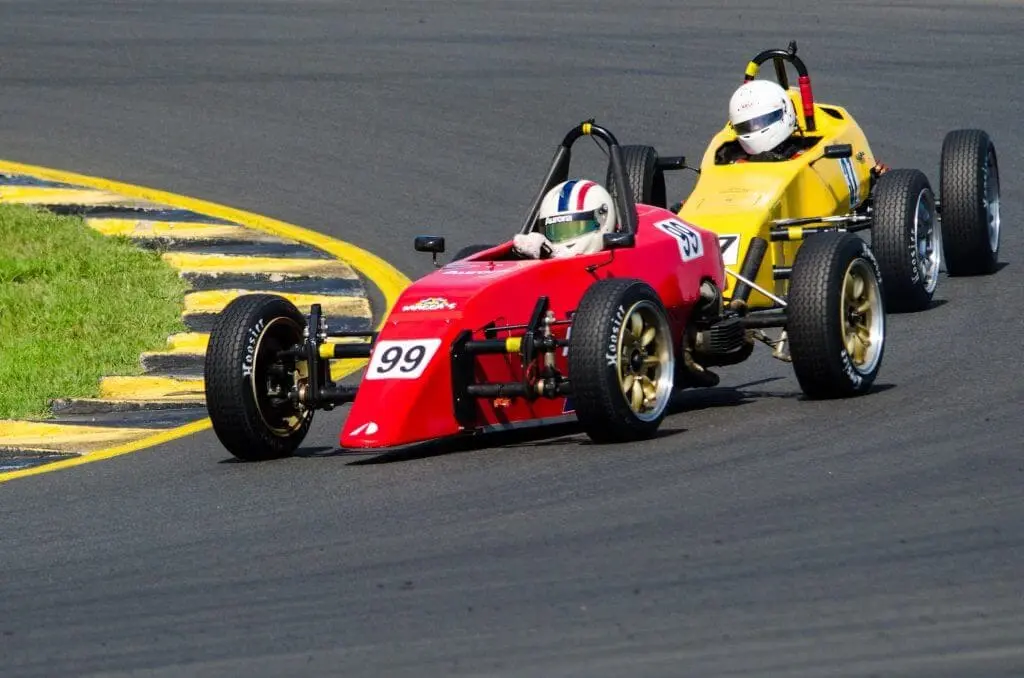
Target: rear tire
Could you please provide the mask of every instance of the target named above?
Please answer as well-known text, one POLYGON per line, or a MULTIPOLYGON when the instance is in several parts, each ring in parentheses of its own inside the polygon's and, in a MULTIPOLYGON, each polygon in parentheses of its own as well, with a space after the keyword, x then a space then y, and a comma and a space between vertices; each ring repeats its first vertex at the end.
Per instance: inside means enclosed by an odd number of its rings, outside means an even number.
POLYGON ((947 271, 951 276, 990 274, 997 270, 1000 235, 999 188, 998 166, 994 144, 983 130, 957 130, 946 134, 942 149, 940 189, 942 213, 942 239, 947 271))
POLYGON ((664 416, 674 385, 674 343, 664 306, 653 289, 644 282, 630 279, 604 279, 593 284, 583 296, 574 316, 568 359, 573 401, 577 417, 588 436, 597 443, 633 441, 650 437, 656 432, 664 416))
MULTIPOLYGON (((621 146, 624 169, 633 194, 634 202, 663 208, 667 207, 666 189, 664 171, 657 168, 658 153, 652 146, 637 145, 621 146)), ((615 192, 614 188, 615 184, 609 167, 606 181, 609 192, 614 196, 615 192)))
POLYGON ((880 177, 873 193, 872 250, 877 260, 885 286, 885 299, 887 308, 892 311, 917 311, 927 309, 937 286, 941 257, 939 226, 934 196, 926 176, 918 170, 898 169, 887 172, 880 177))
POLYGON ((821 233, 810 238, 800 247, 792 271, 787 312, 787 331, 794 370, 803 392, 811 398, 835 398, 859 395, 869 390, 879 371, 884 351, 885 317, 882 286, 878 265, 868 245, 859 237, 846 233, 821 233))
POLYGON ((288 456, 297 448, 307 434, 314 410, 293 406, 287 398, 288 391, 295 385, 297 361, 278 359, 277 351, 302 343, 305 319, 292 303, 283 297, 263 294, 241 296, 230 302, 220 314, 211 332, 204 367, 206 403, 215 433, 225 447, 237 458, 248 461, 260 461, 288 456))

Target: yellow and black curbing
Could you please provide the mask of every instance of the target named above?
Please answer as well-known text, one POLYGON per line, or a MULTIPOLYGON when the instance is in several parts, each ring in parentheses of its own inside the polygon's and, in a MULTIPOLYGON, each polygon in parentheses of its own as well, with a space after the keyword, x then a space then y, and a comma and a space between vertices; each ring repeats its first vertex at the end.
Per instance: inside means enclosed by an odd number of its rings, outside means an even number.
MULTIPOLYGON (((31 204, 61 213, 82 214, 88 226, 103 234, 129 237, 140 246, 154 248, 189 284, 182 315, 187 331, 168 337, 166 348, 141 354, 142 375, 111 375, 101 379, 98 398, 63 398, 52 403, 53 418, 42 421, 0 421, 0 482, 143 449, 208 427, 202 377, 208 334, 219 311, 235 297, 256 291, 289 297, 300 309, 319 302, 331 328, 366 332, 373 328, 374 314, 363 279, 373 282, 389 307, 410 281, 384 261, 354 246, 290 224, 216 204, 118 182, 0 161, 0 202, 31 204)), ((364 361, 339 361, 331 368, 336 380, 360 368, 364 361)))

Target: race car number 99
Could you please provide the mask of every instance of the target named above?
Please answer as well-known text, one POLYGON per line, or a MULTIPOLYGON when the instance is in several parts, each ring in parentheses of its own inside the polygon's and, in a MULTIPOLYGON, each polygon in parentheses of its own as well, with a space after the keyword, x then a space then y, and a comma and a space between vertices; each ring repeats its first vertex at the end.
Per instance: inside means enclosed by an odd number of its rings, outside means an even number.
POLYGON ((441 339, 434 338, 430 339, 396 340, 378 341, 374 347, 372 357, 364 378, 368 380, 399 379, 418 379, 422 374, 441 343, 441 339))

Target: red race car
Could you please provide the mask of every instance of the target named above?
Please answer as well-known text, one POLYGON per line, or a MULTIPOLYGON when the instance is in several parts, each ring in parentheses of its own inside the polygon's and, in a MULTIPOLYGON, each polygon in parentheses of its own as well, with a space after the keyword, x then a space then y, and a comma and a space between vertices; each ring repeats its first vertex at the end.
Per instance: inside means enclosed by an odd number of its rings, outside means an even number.
MULTIPOLYGON (((589 121, 574 127, 563 140, 520 232, 513 241, 491 247, 475 246, 406 289, 377 333, 331 332, 315 304, 306 317, 287 300, 269 295, 241 296, 225 308, 211 333, 205 369, 207 407, 217 436, 232 454, 244 460, 261 460, 289 455, 303 441, 315 410, 353 403, 340 436, 341 448, 388 448, 437 439, 576 419, 594 442, 620 442, 650 437, 660 425, 674 390, 688 386, 711 386, 719 379, 707 368, 743 362, 760 339, 791 360, 802 389, 809 397, 845 397, 867 392, 878 372, 884 348, 885 318, 877 264, 862 240, 848 233, 823 234, 805 243, 793 267, 790 294, 770 309, 749 309, 741 302, 755 289, 772 297, 753 282, 724 268, 716 234, 690 225, 666 209, 635 203, 620 145, 609 131, 589 121), (590 181, 569 179, 571 146, 584 135, 598 139, 608 150, 610 192, 590 181), (331 381, 330 360, 369 357, 369 363, 358 387, 331 381), (788 346, 767 337, 764 328, 784 328, 788 346), (728 307, 721 296, 731 278, 735 286, 728 307)), ((436 255, 444 251, 443 237, 419 236, 415 248, 436 255)), ((661 158, 666 166, 682 158, 661 158)))

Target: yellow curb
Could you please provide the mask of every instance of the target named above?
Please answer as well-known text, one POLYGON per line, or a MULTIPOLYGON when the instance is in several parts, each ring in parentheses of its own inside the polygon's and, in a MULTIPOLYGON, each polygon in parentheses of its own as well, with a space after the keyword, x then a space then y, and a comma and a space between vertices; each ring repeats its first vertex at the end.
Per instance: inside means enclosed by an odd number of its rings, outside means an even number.
POLYGON ((42 187, 2 186, 0 190, 0 202, 16 204, 55 205, 66 204, 88 206, 108 205, 113 206, 154 207, 149 201, 141 200, 125 200, 125 195, 119 195, 103 190, 87 190, 72 188, 42 187))
MULTIPOLYGON (((117 204, 139 205, 149 203, 177 208, 232 222, 276 236, 311 245, 343 261, 344 269, 352 276, 353 267, 373 283, 384 297, 386 306, 381 316, 381 324, 411 280, 380 257, 356 246, 310 230, 268 217, 198 199, 125 183, 20 163, 0 160, 0 172, 31 175, 53 181, 83 186, 114 195, 117 204)), ((18 471, 0 473, 0 483, 23 477, 42 474, 131 453, 205 430, 211 426, 209 419, 202 419, 173 429, 163 430, 136 440, 78 457, 18 471)), ((146 384, 155 390, 162 389, 162 398, 186 399, 195 395, 196 386, 203 395, 202 380, 171 380, 151 377, 119 378, 105 378, 101 383, 101 397, 110 397, 111 393, 135 394, 124 400, 153 399, 140 394, 140 386, 146 384), (128 388, 125 379, 132 379, 132 387, 128 388), (160 385, 154 379, 163 379, 160 385)), ((110 204, 110 197, 72 189, 40 189, 34 190, 10 190, 3 194, 9 202, 60 203, 85 204, 84 200, 96 200, 95 204, 110 204)), ((332 379, 339 380, 365 366, 366 360, 344 360, 332 364, 332 379)), ((214 268, 208 266, 199 269, 178 268, 184 272, 190 270, 201 273, 226 272, 263 272, 274 268, 251 271, 214 268)), ((272 260, 273 265, 295 260, 272 260)), ((202 263, 212 263, 208 257, 202 263)), ((181 262, 196 264, 195 260, 181 262)), ((147 429, 136 429, 144 434, 147 429)), ((247 258, 251 266, 254 259, 247 258)), ((12 189, 29 187, 6 187, 12 189)))
MULTIPOLYGON (((159 203, 240 224, 276 235, 312 245, 349 263, 373 282, 385 297, 388 312, 393 307, 401 293, 411 283, 410 279, 381 258, 356 246, 304 228, 271 218, 206 201, 130 184, 10 161, 0 161, 0 172, 28 174, 49 180, 80 185, 116 193, 136 199, 159 203)), ((381 319, 388 315, 384 312, 381 319)))
MULTIPOLYGON (((208 345, 209 333, 193 332, 171 334, 168 338, 168 346, 166 350, 149 352, 153 354, 175 354, 188 355, 192 354, 201 355, 205 354, 208 345)), ((326 342, 343 344, 360 343, 365 340, 358 337, 328 337, 326 342)))
POLYGON ((87 225, 101 234, 109 236, 121 236, 133 238, 172 238, 177 240, 220 239, 250 242, 261 242, 284 243, 290 242, 243 226, 189 222, 174 222, 111 218, 86 218, 87 225))
POLYGON ((177 401, 202 399, 205 395, 203 378, 183 379, 158 376, 107 376, 100 380, 100 398, 110 400, 125 400, 177 401))
MULTIPOLYGON (((308 309, 311 304, 321 303, 323 314, 331 316, 350 316, 364 318, 373 318, 368 298, 361 296, 349 296, 345 295, 335 296, 312 294, 273 292, 274 296, 284 297, 301 309, 308 309)), ((183 315, 199 313, 219 313, 230 302, 240 296, 257 292, 238 289, 219 289, 187 293, 185 297, 183 315)))
POLYGON ((322 259, 284 258, 237 256, 216 254, 205 254, 169 252, 162 255, 163 260, 182 273, 254 273, 258 274, 270 272, 280 274, 353 279, 357 277, 350 266, 342 261, 322 259))
POLYGON ((75 451, 86 452, 96 448, 136 439, 151 432, 153 429, 118 427, 88 426, 47 422, 4 420, 0 420, 0 449, 26 449, 66 452, 74 445, 75 451))
POLYGON ((171 334, 167 340, 168 351, 188 353, 201 353, 205 354, 209 339, 209 333, 189 332, 171 334))

